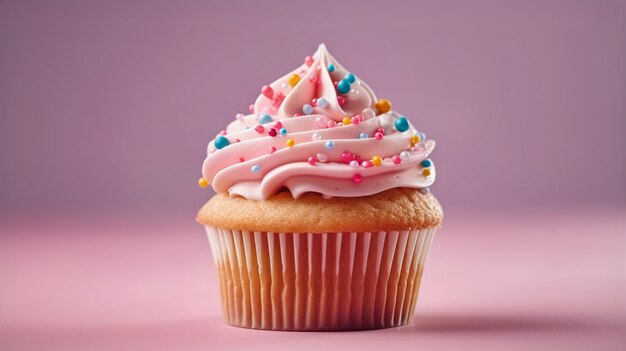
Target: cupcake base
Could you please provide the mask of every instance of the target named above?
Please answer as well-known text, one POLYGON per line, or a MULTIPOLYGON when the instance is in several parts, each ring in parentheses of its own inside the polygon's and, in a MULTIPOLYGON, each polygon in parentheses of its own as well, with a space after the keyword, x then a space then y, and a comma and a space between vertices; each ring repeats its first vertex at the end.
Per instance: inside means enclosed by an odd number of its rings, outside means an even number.
POLYGON ((300 331, 361 330, 393 327, 407 324, 412 320, 424 264, 436 228, 408 231, 333 233, 275 233, 228 230, 205 225, 219 276, 224 322, 234 326, 257 329, 300 331))

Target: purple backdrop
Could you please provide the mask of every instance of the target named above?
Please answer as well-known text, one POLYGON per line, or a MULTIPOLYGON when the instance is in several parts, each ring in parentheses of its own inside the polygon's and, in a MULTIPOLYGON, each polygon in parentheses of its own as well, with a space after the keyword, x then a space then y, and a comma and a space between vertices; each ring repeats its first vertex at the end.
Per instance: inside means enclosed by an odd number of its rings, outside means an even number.
POLYGON ((268 2, 119 1, 0 1, 0 209, 5 213, 30 211, 129 212, 179 211, 193 213, 210 194, 196 185, 208 140, 258 95, 260 87, 300 64, 323 41, 338 60, 370 84, 379 96, 391 99, 396 110, 408 115, 415 125, 439 142, 434 155, 439 174, 434 190, 448 209, 485 208, 559 207, 586 204, 592 206, 623 206, 625 197, 626 161, 626 34, 624 1, 439 1, 361 6, 358 1, 268 2))

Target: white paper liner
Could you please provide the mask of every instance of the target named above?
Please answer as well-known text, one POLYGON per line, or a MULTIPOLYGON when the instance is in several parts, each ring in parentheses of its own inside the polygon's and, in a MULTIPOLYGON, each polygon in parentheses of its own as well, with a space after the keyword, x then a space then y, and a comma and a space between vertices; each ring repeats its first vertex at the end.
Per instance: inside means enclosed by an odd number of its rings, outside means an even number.
POLYGON ((254 329, 287 330, 351 330, 384 328, 405 325, 412 320, 424 264, 436 228, 411 231, 332 233, 274 233, 231 230, 205 226, 219 276, 224 319, 227 324, 254 329))

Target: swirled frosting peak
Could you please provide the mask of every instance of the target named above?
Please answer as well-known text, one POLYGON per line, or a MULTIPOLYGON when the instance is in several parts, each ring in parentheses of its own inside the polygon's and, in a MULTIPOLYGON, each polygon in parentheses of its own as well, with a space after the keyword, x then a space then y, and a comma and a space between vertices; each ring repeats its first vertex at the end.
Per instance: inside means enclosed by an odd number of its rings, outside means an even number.
POLYGON ((306 192, 320 193, 325 197, 353 197, 370 195, 395 187, 428 188, 435 180, 435 166, 428 157, 435 147, 435 141, 425 139, 425 135, 414 128, 406 117, 391 110, 391 103, 386 99, 377 99, 372 90, 358 77, 339 64, 322 44, 314 54, 305 58, 303 65, 261 89, 261 93, 250 108, 251 115, 237 114, 235 119, 209 143, 208 155, 204 162, 199 186, 211 185, 216 192, 258 200, 265 199, 287 188, 296 199, 306 192))

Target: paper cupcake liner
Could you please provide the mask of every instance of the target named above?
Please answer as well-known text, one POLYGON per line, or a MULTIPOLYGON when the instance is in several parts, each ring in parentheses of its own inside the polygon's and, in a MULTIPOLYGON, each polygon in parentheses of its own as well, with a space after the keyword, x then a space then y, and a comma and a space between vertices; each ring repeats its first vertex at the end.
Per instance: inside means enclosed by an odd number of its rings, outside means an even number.
POLYGON ((412 231, 332 233, 275 233, 228 230, 205 225, 219 276, 224 320, 228 324, 245 328, 279 330, 350 330, 384 328, 405 325, 412 320, 424 264, 436 228, 412 231))

